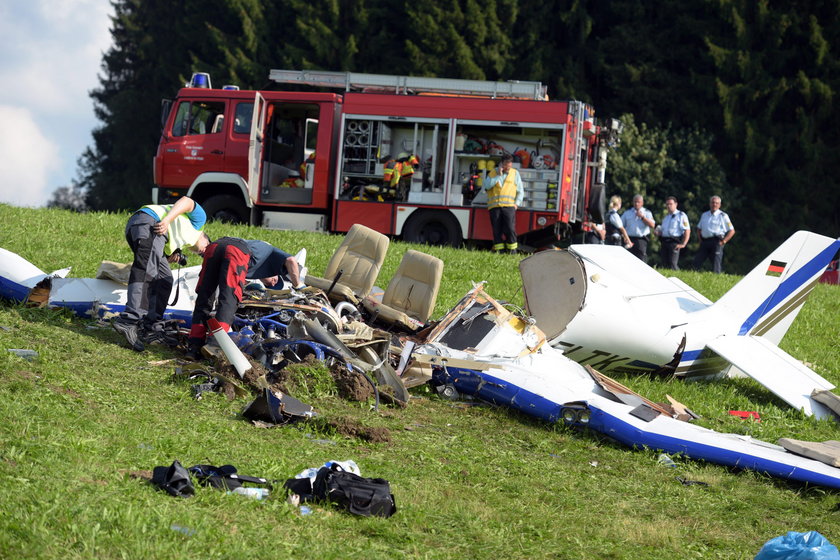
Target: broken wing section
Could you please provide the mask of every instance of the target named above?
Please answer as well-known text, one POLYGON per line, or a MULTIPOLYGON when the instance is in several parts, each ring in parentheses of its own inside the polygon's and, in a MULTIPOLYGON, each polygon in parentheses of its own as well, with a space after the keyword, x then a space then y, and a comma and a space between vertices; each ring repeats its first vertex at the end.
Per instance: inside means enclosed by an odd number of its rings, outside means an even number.
POLYGON ((27 260, 13 252, 0 247, 0 297, 17 301, 26 301, 32 289, 41 281, 49 277, 57 277, 62 278, 70 272, 69 267, 48 275, 27 260))
POLYGON ((772 343, 759 337, 745 336, 721 336, 710 341, 707 347, 771 391, 793 407, 804 411, 806 415, 814 415, 818 418, 834 417, 829 408, 813 399, 810 393, 817 391, 834 389, 834 385, 772 343))

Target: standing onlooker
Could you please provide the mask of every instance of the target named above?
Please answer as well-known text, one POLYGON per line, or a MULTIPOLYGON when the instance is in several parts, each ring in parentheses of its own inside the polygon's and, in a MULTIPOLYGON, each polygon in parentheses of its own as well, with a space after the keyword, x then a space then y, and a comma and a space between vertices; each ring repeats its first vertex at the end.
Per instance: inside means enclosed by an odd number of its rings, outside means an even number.
POLYGON ((690 226, 687 214, 677 209, 677 199, 673 196, 667 196, 665 204, 667 209, 667 213, 661 224, 661 228, 656 228, 656 234, 660 236, 660 254, 663 266, 675 270, 679 270, 679 261, 680 251, 688 244, 690 237, 690 226))
POLYGON ((619 213, 622 203, 621 197, 614 195, 610 199, 609 208, 605 223, 606 237, 605 241, 607 245, 625 246, 629 250, 633 245, 624 227, 619 213))
POLYGON ((519 173, 512 165, 513 157, 506 153, 501 159, 499 167, 489 173, 485 188, 488 192, 488 206, 494 241, 493 250, 499 252, 506 250, 513 254, 517 253, 518 247, 516 232, 516 209, 524 201, 524 186, 519 173))
POLYGON ((720 210, 721 198, 716 195, 710 198, 710 210, 702 214, 697 227, 700 246, 694 260, 694 267, 699 269, 707 258, 713 257, 713 273, 722 273, 723 246, 736 234, 728 215, 720 210))
POLYGON ((584 244, 604 244, 605 234, 606 236, 605 226, 603 223, 589 222, 584 223, 586 229, 583 240, 584 244))
POLYGON ((649 237, 651 230, 655 225, 651 212, 643 206, 643 198, 639 193, 633 197, 633 208, 629 209, 622 214, 622 221, 625 229, 633 245, 629 249, 630 252, 647 264, 647 249, 649 237))

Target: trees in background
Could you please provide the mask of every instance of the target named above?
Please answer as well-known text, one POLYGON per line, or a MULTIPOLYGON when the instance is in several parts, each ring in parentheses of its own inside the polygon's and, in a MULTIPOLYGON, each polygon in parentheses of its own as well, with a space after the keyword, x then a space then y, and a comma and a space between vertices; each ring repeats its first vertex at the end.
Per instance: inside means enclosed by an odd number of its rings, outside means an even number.
POLYGON ((674 194, 695 222, 711 194, 720 194, 739 234, 727 252, 728 270, 743 271, 796 229, 806 228, 836 237, 840 228, 837 152, 839 146, 834 90, 838 90, 838 49, 840 45, 840 4, 829 0, 795 1, 778 5, 762 0, 664 0, 654 3, 637 0, 417 0, 409 2, 314 0, 114 0, 113 47, 104 55, 99 87, 90 94, 101 125, 94 132, 94 143, 82 156, 78 180, 92 208, 106 210, 132 208, 147 202, 152 181, 151 161, 159 137, 160 98, 174 95, 193 71, 209 71, 215 84, 235 83, 244 88, 265 88, 270 68, 319 69, 496 80, 517 79, 546 82, 553 98, 571 97, 591 102, 602 116, 623 115, 626 127, 620 148, 611 155, 607 178, 608 190, 628 196, 641 191, 655 211, 667 195, 674 194))

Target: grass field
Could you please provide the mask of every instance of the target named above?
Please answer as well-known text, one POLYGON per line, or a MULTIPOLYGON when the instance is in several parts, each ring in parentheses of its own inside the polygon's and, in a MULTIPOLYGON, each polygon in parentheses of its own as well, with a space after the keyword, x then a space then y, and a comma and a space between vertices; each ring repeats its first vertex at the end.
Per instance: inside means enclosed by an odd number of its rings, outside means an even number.
MULTIPOLYGON (((677 468, 660 466, 653 450, 632 451, 600 435, 542 423, 504 408, 464 405, 438 399, 424 387, 415 388, 408 408, 383 408, 341 400, 319 382, 325 371, 315 367, 310 384, 301 382, 295 395, 318 410, 319 421, 271 429, 257 429, 239 415, 249 399, 228 400, 219 394, 192 400, 187 382, 172 380, 178 353, 156 345, 141 355, 127 349, 113 330, 59 311, 27 308, 0 301, 0 504, 0 558, 430 558, 567 558, 571 559, 752 558, 767 540, 790 531, 816 530, 840 546, 840 493, 676 457, 677 468), (193 499, 176 499, 154 489, 142 477, 154 468, 176 460, 187 466, 199 463, 236 465, 241 473, 282 480, 332 459, 357 461, 364 476, 389 479, 399 510, 391 519, 357 518, 317 504, 307 516, 286 502, 280 490, 262 502, 199 487, 193 499), (342 435, 331 428, 330 421, 346 419, 384 431, 390 440, 381 444, 342 435), (5 351, 9 348, 33 349, 39 355, 30 362, 5 351), (709 486, 684 486, 675 479, 677 475, 709 486)), ((669 394, 701 415, 703 426, 774 442, 781 436, 816 441, 840 439, 836 422, 808 419, 750 380, 697 383, 619 376, 618 380, 657 402, 669 394), (727 410, 758 410, 761 423, 736 419, 727 410)), ((72 265, 72 277, 92 277, 101 260, 130 261, 131 255, 122 235, 127 214, 77 214, 56 210, 0 207, 0 246, 19 254, 47 272, 72 265)), ((840 287, 819 285, 780 346, 835 384, 840 384, 840 287)), ((445 260, 444 281, 434 317, 444 314, 477 281, 488 280, 487 291, 496 298, 522 304, 516 256, 434 247, 421 249, 445 260)), ((209 224, 208 234, 263 239, 291 252, 307 246, 311 271, 320 274, 342 237, 209 224)), ((738 277, 681 271, 678 276, 714 301, 737 281, 738 277)), ((392 241, 379 284, 386 285, 405 250, 419 247, 392 241)))

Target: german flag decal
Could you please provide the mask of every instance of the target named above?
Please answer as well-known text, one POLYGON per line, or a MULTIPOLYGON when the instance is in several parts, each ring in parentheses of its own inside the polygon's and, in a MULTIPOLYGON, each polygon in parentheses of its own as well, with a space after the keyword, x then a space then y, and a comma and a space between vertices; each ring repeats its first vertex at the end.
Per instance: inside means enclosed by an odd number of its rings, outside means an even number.
POLYGON ((778 277, 783 273, 786 266, 786 263, 778 261, 772 260, 767 270, 766 275, 778 277))

